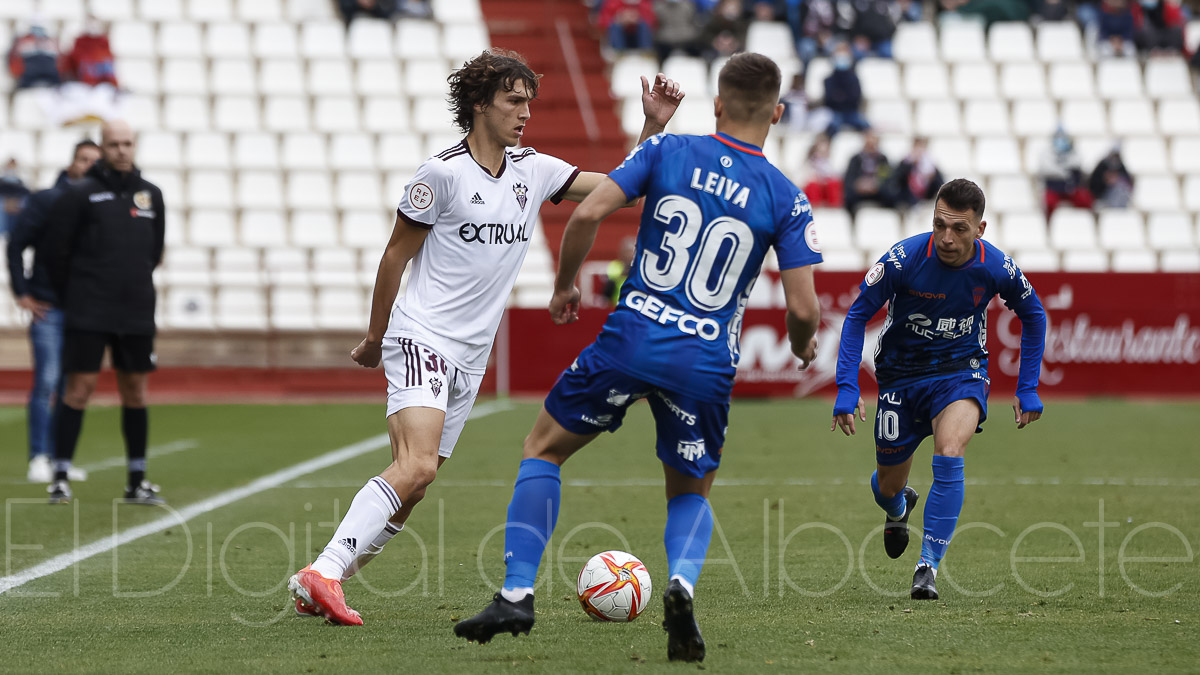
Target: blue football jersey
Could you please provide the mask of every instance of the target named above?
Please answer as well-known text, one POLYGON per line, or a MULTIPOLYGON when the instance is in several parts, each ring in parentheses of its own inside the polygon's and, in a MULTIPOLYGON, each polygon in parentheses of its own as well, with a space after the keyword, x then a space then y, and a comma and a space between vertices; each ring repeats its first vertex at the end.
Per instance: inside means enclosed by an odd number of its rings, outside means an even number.
POLYGON ((742 315, 769 248, 774 246, 781 270, 822 262, 807 197, 764 157, 760 149, 723 134, 692 136, 660 134, 637 146, 609 176, 630 199, 645 195, 633 266, 621 289, 619 300, 595 344, 611 365, 666 389, 713 401, 728 400, 738 362, 742 315))
MULTIPOLYGON (((837 367, 838 396, 834 414, 853 412, 858 396, 858 372, 862 354, 866 322, 887 302, 888 310, 875 355, 876 377, 882 387, 894 387, 910 382, 965 372, 987 373, 987 306, 997 293, 1022 321, 1021 361, 1017 391, 1018 396, 1036 393, 1045 336, 1045 313, 1035 290, 1009 256, 985 240, 976 240, 974 258, 961 266, 949 267, 937 257, 932 233, 924 233, 898 242, 869 269, 843 324, 837 367)), ((1030 399, 1030 410, 1041 408, 1030 399)))

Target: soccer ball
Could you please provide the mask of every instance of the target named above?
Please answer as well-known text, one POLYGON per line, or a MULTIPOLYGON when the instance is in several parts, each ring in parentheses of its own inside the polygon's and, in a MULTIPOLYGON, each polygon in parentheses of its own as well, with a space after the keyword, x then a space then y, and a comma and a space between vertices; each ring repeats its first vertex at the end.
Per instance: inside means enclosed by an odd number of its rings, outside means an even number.
POLYGON ((577 582, 578 598, 584 610, 595 619, 604 621, 625 622, 633 621, 645 608, 652 592, 650 576, 644 564, 636 557, 626 552, 613 550, 594 555, 581 569, 577 582))

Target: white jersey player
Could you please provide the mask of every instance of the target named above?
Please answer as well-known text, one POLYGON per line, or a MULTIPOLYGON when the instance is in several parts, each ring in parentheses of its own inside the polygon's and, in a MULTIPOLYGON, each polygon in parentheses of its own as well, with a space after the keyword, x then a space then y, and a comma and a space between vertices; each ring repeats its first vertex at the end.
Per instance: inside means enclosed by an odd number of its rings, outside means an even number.
MULTIPOLYGON (((606 178, 604 173, 583 172, 562 160, 526 148, 508 150, 519 144, 538 88, 538 78, 518 53, 489 49, 450 76, 450 103, 456 123, 467 134, 462 142, 424 161, 400 200, 396 223, 378 269, 367 336, 350 354, 361 366, 376 367, 382 359, 388 382, 387 419, 393 462, 358 491, 338 529, 316 561, 293 576, 289 583, 298 613, 318 615, 335 624, 362 625, 361 615, 346 605, 340 584, 377 555, 403 524, 455 447, 478 391, 504 307, 525 255, 542 202, 581 201, 606 178), (405 296, 396 299, 402 273, 411 259, 412 267, 405 296)), ((643 107, 647 119, 639 142, 663 130, 683 97, 677 84, 658 74, 652 88, 643 77, 643 107)))

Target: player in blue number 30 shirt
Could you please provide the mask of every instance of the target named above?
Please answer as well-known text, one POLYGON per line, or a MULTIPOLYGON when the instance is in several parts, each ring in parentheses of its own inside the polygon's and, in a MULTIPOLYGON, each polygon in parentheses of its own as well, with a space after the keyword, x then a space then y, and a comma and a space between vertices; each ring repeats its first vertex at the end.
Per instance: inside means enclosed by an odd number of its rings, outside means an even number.
POLYGON ((843 326, 837 366, 838 392, 830 431, 839 426, 846 435, 855 434, 855 412, 865 421, 865 404, 859 395, 858 380, 866 322, 888 301, 888 311, 874 359, 880 394, 875 426, 877 469, 870 479, 876 502, 887 514, 884 530, 885 551, 892 558, 898 558, 908 545, 908 519, 919 497, 907 483, 914 453, 924 437, 934 436, 933 482, 924 511, 923 544, 911 591, 913 599, 938 599, 935 578, 962 509, 964 490, 963 452, 973 433, 978 433, 987 415, 988 391, 986 335, 987 306, 997 292, 1022 323, 1021 363, 1013 408, 1018 429, 1040 418, 1043 408, 1037 392, 1046 328, 1045 314, 1035 291, 1010 257, 983 239, 984 192, 970 180, 956 179, 942 186, 935 201, 933 233, 914 236, 897 243, 868 271, 843 326))
POLYGON ((723 449, 744 308, 769 248, 776 250, 787 304, 786 324, 793 352, 805 366, 815 355, 819 310, 811 266, 821 261, 806 196, 765 159, 760 148, 771 126, 781 118, 779 67, 763 55, 745 53, 733 56, 721 70, 714 108, 718 133, 708 136, 655 135, 635 149, 574 212, 564 234, 550 315, 559 325, 576 320, 580 295, 574 280, 594 240, 600 221, 632 198, 645 197, 634 264, 601 334, 558 379, 526 441, 509 511, 505 537, 506 576, 503 589, 482 613, 455 626, 458 635, 484 643, 498 632, 528 632, 533 623, 533 587, 540 560, 555 523, 560 497, 560 465, 603 431, 616 431, 630 405, 645 397, 657 424, 657 455, 663 464, 668 502, 664 539, 669 567, 664 614, 670 660, 701 661, 706 651, 693 614, 693 591, 706 556, 714 522, 708 496, 723 449))

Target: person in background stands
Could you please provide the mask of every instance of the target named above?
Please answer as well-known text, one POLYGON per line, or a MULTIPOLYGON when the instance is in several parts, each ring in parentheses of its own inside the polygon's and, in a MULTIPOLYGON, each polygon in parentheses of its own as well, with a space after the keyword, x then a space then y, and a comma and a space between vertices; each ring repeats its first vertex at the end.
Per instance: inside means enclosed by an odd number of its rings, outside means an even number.
POLYGON ((850 159, 844 183, 845 195, 845 206, 853 217, 863 202, 871 201, 883 207, 891 207, 886 188, 891 169, 889 162, 879 149, 879 137, 874 131, 868 131, 864 136, 864 146, 862 151, 850 159))
POLYGON ((1044 182, 1044 200, 1047 220, 1062 201, 1067 201, 1079 208, 1090 208, 1092 204, 1092 195, 1082 184, 1083 179, 1080 159, 1074 148, 1072 138, 1060 127, 1054 135, 1051 145, 1044 154, 1041 161, 1040 174, 1044 182))
POLYGON ((1096 166, 1089 179, 1089 189, 1094 198, 1096 206, 1104 208, 1127 208, 1131 199, 1134 180, 1124 165, 1120 155, 1120 145, 1116 144, 1110 151, 1096 166))
POLYGON ((607 267, 603 293, 614 307, 619 303, 621 289, 630 272, 636 250, 636 237, 627 237, 622 240, 618 258, 611 261, 607 267))
POLYGON ((825 94, 824 103, 832 113, 832 119, 825 133, 831 138, 837 134, 843 126, 849 126, 860 131, 870 128, 870 124, 860 111, 862 103, 862 92, 860 80, 854 70, 854 59, 849 45, 840 42, 834 50, 833 62, 835 70, 825 80, 825 94))
POLYGON ((800 181, 812 207, 841 207, 843 203, 843 182, 830 161, 830 139, 823 134, 818 134, 809 150, 803 169, 803 176, 800 181))

